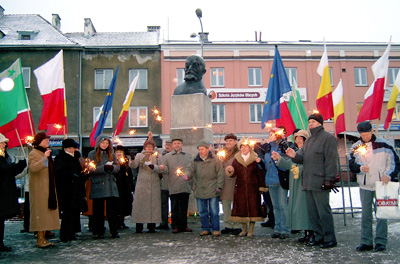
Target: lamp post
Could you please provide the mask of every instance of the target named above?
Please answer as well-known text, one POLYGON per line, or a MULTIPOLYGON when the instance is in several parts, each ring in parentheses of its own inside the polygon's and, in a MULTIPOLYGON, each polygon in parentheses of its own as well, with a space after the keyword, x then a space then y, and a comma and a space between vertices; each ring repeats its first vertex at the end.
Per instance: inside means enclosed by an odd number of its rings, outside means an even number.
POLYGON ((201 22, 202 14, 202 10, 199 8, 197 8, 195 12, 196 12, 196 14, 199 19, 201 27, 200 39, 201 43, 201 57, 203 57, 203 49, 204 35, 202 21, 201 22))

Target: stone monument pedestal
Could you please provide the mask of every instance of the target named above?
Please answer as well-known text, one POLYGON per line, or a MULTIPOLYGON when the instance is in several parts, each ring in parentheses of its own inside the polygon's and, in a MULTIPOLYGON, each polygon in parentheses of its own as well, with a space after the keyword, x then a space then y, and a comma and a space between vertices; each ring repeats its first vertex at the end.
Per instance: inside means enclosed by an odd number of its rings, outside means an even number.
POLYGON ((181 138, 184 144, 183 149, 194 156, 197 155, 197 145, 200 140, 204 139, 212 144, 213 140, 213 133, 212 128, 205 127, 212 122, 212 108, 211 99, 203 94, 199 93, 197 94, 174 95, 171 99, 171 121, 170 138, 181 138))

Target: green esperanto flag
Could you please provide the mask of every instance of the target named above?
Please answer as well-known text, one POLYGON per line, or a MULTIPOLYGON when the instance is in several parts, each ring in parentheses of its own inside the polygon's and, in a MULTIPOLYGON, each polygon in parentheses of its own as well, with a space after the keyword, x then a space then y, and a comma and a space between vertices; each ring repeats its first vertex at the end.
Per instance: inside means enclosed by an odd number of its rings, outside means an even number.
POLYGON ((292 118, 296 126, 296 128, 299 128, 303 130, 307 130, 308 126, 308 120, 307 113, 304 107, 304 105, 301 99, 300 93, 299 93, 296 81, 293 79, 292 93, 291 94, 288 106, 290 112, 292 116, 292 118))
POLYGON ((10 78, 14 83, 14 87, 9 91, 3 91, 4 87, 0 87, 0 127, 10 122, 16 118, 19 111, 23 110, 28 108, 26 97, 26 92, 25 92, 23 76, 21 69, 21 63, 19 57, 9 68, 4 71, 0 73, 0 84, 5 78, 10 78))

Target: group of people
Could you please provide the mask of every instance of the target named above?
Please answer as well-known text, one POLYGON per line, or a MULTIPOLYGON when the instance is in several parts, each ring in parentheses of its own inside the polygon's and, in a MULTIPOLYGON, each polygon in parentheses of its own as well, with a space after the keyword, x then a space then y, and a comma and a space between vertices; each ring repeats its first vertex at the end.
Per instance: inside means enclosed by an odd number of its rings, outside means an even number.
MULTIPOLYGON (((132 214, 132 220, 136 225, 136 233, 143 233, 145 223, 149 233, 155 233, 157 228, 168 229, 168 197, 171 201, 171 221, 172 233, 193 232, 187 222, 189 196, 193 192, 201 222, 200 236, 227 234, 250 237, 254 236, 255 222, 263 222, 267 216, 273 215, 273 238, 287 239, 291 231, 304 231, 304 236, 297 241, 309 246, 318 246, 322 248, 329 248, 337 246, 333 217, 329 203, 330 190, 335 189, 334 179, 337 175, 339 160, 336 138, 324 130, 322 114, 314 113, 308 117, 309 133, 304 130, 296 130, 293 136, 294 144, 286 140, 286 131, 283 127, 271 129, 268 143, 256 144, 251 140, 243 138, 239 140, 234 134, 225 135, 224 155, 217 155, 206 140, 199 141, 197 146, 198 152, 195 157, 183 151, 183 140, 179 138, 167 139, 165 150, 158 149, 151 136, 145 141, 142 152, 125 156, 123 146, 117 146, 114 153, 111 139, 104 135, 98 137, 94 148, 85 160, 80 156, 77 143, 71 139, 65 139, 62 144, 62 150, 53 161, 49 144, 49 136, 44 132, 40 132, 35 136, 28 159, 30 216, 29 231, 37 233, 37 247, 44 248, 54 244, 46 240, 47 231, 60 229, 60 241, 67 242, 76 239, 76 233, 80 231, 80 213, 88 210, 87 198, 91 199, 93 215, 91 219, 93 235, 97 238, 104 238, 105 231, 104 220, 106 214, 112 238, 119 238, 118 230, 125 227, 124 217, 132 214), (220 201, 223 206, 225 228, 220 233, 219 206, 220 201), (132 169, 138 169, 134 198, 132 169), (85 184, 90 178, 90 195, 86 197, 85 184)), ((362 159, 357 151, 350 151, 350 170, 358 175, 362 207, 361 243, 355 250, 360 251, 372 250, 381 251, 386 250, 387 238, 387 220, 377 219, 375 246, 373 246, 372 217, 376 181, 388 182, 398 180, 400 161, 393 147, 388 141, 376 137, 369 122, 360 122, 357 128, 361 136, 351 149, 355 149, 362 143, 369 149, 362 159)), ((0 184, 0 251, 12 251, 3 244, 4 232, 4 221, 19 212, 15 177, 27 166, 25 159, 13 164, 6 150, 7 139, 0 133, 0 169, 2 173, 0 184)))

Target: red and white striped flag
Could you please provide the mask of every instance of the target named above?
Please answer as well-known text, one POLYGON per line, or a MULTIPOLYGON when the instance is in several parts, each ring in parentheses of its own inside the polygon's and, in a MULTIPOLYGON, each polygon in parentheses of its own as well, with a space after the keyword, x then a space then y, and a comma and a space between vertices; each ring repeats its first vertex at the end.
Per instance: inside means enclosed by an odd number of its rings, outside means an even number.
POLYGON ((63 49, 56 56, 35 70, 34 73, 37 79, 38 87, 43 100, 43 108, 40 120, 39 127, 40 130, 47 130, 47 134, 55 135, 60 134, 67 134, 67 115, 65 91, 63 58, 63 49))

